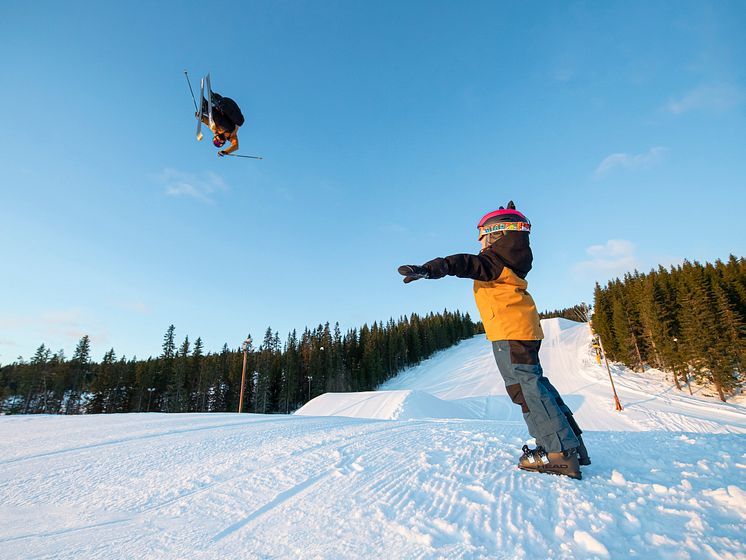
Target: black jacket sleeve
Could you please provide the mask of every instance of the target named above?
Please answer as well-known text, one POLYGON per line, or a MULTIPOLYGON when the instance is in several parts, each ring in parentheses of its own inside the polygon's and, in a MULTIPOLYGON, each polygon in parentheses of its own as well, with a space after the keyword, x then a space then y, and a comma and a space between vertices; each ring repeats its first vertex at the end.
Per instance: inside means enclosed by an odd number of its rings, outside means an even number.
POLYGON ((423 265, 429 272, 429 278, 434 279, 449 275, 483 281, 491 281, 496 279, 501 275, 505 265, 495 253, 486 251, 478 255, 468 254, 457 254, 431 260, 423 265))

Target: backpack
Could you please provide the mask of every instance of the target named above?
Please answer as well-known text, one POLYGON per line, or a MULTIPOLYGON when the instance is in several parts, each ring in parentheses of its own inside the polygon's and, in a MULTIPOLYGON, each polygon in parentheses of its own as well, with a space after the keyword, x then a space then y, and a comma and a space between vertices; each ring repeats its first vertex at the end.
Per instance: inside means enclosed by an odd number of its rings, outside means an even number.
POLYGON ((221 96, 213 91, 212 93, 212 98, 214 106, 228 118, 237 126, 242 126, 245 121, 240 109, 236 102, 230 98, 221 96))

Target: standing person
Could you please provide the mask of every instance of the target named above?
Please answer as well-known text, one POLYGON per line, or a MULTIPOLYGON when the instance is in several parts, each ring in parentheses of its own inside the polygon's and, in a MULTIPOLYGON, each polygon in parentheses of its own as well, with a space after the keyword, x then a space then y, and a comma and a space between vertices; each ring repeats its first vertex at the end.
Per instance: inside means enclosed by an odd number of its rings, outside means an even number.
POLYGON ((238 129, 244 124, 245 120, 237 103, 230 98, 222 96, 214 92, 210 92, 213 107, 212 108, 213 123, 211 127, 209 120, 207 99, 203 99, 202 104, 201 120, 205 124, 210 127, 214 135, 213 140, 214 147, 221 148, 227 141, 231 144, 229 148, 219 151, 217 155, 221 157, 237 151, 239 146, 237 134, 238 129))
POLYGON ((539 359, 539 350, 543 334, 534 301, 526 289, 528 284, 525 279, 532 266, 533 257, 529 242, 530 222, 510 201, 507 206, 487 214, 478 222, 479 238, 482 248, 479 254, 458 254, 432 260, 422 265, 404 265, 397 269, 407 283, 423 278, 438 279, 447 275, 474 279, 474 294, 487 337, 491 342, 497 366, 505 382, 507 393, 515 404, 520 405, 530 435, 535 438, 537 447, 531 450, 525 444, 518 465, 520 469, 566 475, 578 479, 582 478, 580 467, 591 463, 582 440, 581 431, 559 393, 543 374, 539 359))

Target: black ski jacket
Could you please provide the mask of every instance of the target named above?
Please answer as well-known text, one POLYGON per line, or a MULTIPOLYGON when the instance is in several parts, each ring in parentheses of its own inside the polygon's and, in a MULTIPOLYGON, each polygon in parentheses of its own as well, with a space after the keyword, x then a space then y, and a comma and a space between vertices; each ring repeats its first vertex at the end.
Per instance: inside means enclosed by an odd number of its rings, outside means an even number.
POLYGON ((510 268, 518 277, 525 279, 532 266, 533 257, 529 242, 529 234, 525 232, 508 232, 494 243, 481 251, 478 255, 470 254, 456 254, 441 258, 437 258, 427 262, 423 266, 428 269, 430 278, 435 279, 448 275, 488 282, 499 278, 505 267, 510 268))
POLYGON ((428 269, 429 277, 435 279, 448 275, 474 279, 474 296, 484 327, 487 338, 492 341, 503 340, 535 341, 544 338, 536 306, 527 289, 528 284, 525 278, 531 269, 533 257, 530 249, 528 232, 509 232, 476 255, 470 254, 457 254, 442 258, 434 259, 422 266, 428 269))

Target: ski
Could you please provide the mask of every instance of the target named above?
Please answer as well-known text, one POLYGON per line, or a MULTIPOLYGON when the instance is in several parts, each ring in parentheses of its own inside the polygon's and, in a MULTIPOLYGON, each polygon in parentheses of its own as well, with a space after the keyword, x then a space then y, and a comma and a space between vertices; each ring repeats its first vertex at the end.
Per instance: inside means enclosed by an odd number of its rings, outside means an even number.
POLYGON ((204 97, 204 89, 205 81, 203 77, 200 82, 200 106, 197 115, 198 124, 197 125, 197 140, 200 141, 202 140, 203 136, 201 129, 202 125, 202 104, 204 97))
POLYGON ((212 131, 214 129, 214 125, 212 109, 212 92, 210 78, 210 73, 208 72, 206 76, 207 93, 208 109, 208 115, 209 125, 212 131))

